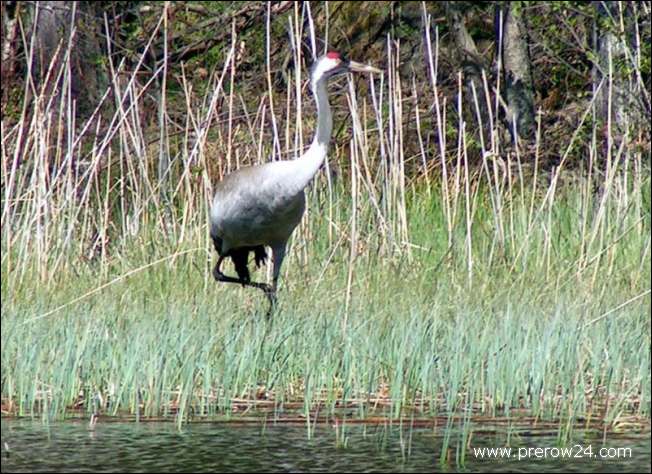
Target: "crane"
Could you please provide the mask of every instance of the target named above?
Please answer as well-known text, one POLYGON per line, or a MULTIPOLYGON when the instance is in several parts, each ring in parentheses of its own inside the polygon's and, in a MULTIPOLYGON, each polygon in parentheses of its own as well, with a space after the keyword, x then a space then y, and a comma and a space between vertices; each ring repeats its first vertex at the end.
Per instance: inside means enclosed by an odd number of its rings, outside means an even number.
POLYGON ((311 69, 310 84, 317 106, 317 125, 313 140, 307 151, 297 159, 268 162, 261 165, 244 167, 227 175, 217 184, 210 214, 210 233, 218 258, 212 273, 216 281, 239 284, 263 290, 270 303, 267 318, 271 316, 276 304, 276 293, 281 268, 286 252, 287 242, 301 219, 305 209, 304 190, 318 171, 326 158, 332 131, 332 116, 327 93, 327 83, 333 76, 349 72, 382 73, 379 69, 346 59, 337 52, 331 51, 316 60, 311 69), (270 247, 273 261, 272 284, 251 281, 248 265, 250 255, 253 251, 256 268, 267 262, 267 253, 265 247, 270 247), (220 268, 226 257, 231 257, 238 278, 225 275, 220 268))

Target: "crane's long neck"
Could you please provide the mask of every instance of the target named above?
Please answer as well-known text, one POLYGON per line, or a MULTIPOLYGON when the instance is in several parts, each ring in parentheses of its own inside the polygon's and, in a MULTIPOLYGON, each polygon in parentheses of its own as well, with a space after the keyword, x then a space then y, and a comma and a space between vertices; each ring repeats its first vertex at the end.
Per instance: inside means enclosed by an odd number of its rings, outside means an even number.
MULTIPOLYGON (((332 117, 326 86, 326 80, 321 80, 314 84, 313 85, 313 93, 315 97, 317 109, 317 127, 313 142, 310 148, 322 147, 327 149, 331 138, 332 130, 332 117)), ((324 153, 322 159, 325 157, 326 153, 324 153)))
POLYGON ((296 183, 301 190, 307 186, 318 171, 326 157, 331 136, 332 130, 332 116, 327 93, 326 78, 311 83, 311 84, 317 107, 317 126, 314 138, 308 150, 300 158, 295 161, 297 168, 295 176, 296 183))

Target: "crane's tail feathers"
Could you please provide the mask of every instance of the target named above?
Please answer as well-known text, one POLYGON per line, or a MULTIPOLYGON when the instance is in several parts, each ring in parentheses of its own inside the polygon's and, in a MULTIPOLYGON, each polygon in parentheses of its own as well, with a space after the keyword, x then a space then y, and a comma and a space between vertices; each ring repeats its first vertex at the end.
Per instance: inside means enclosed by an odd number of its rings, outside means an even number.
POLYGON ((256 267, 259 268, 263 265, 264 265, 268 257, 264 246, 260 246, 254 247, 254 251, 255 261, 256 267))
POLYGON ((244 285, 250 283, 250 274, 247 266, 248 262, 249 249, 245 248, 241 248, 239 249, 232 249, 230 252, 230 256, 234 264, 237 275, 244 285))

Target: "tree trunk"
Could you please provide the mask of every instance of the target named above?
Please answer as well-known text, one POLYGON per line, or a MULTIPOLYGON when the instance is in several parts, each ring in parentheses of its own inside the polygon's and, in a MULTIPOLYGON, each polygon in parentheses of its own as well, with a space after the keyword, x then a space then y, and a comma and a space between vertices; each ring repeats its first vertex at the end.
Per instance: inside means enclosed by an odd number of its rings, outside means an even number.
POLYGON ((97 61, 101 54, 98 29, 103 22, 97 20, 95 2, 71 2, 43 1, 34 3, 30 15, 30 27, 27 31, 28 42, 34 20, 36 24, 32 40, 35 41, 34 49, 33 78, 38 86, 45 87, 46 94, 56 94, 63 85, 59 73, 67 54, 69 55, 70 73, 70 94, 76 105, 78 116, 84 116, 93 110, 108 83, 97 61))
POLYGON ((635 37, 632 32, 626 31, 628 25, 637 20, 632 18, 631 11, 620 10, 633 7, 613 1, 606 2, 594 2, 596 17, 594 28, 594 46, 596 59, 593 66, 593 90, 598 93, 596 100, 596 115, 604 123, 605 143, 613 144, 631 125, 646 123, 649 119, 649 95, 641 88, 642 84, 637 78, 631 55, 627 55, 628 37, 635 37), (601 82, 601 90, 596 91, 601 82))
MULTIPOLYGON (((478 51, 475 42, 466 28, 461 2, 446 2, 446 16, 456 48, 454 53, 456 61, 462 69, 465 88, 466 103, 470 110, 475 110, 476 98, 482 124, 478 124, 479 133, 483 133, 486 138, 490 136, 491 125, 488 110, 488 105, 485 97, 482 72, 487 70, 487 63, 478 51), (472 90, 475 89, 475 97, 472 90)), ((488 143, 486 139, 482 143, 488 143)))
POLYGON ((1 116, 3 119, 10 97, 10 92, 14 90, 13 86, 17 79, 16 74, 16 61, 18 44, 17 40, 18 32, 18 28, 19 2, 11 1, 0 3, 0 10, 2 18, 0 37, 2 38, 1 68, 2 98, 1 116))
POLYGON ((500 2, 497 29, 500 35, 500 24, 502 16, 502 63, 505 80, 504 85, 507 108, 506 119, 512 139, 515 139, 517 134, 521 138, 533 136, 535 128, 535 119, 533 85, 526 35, 521 2, 500 2))

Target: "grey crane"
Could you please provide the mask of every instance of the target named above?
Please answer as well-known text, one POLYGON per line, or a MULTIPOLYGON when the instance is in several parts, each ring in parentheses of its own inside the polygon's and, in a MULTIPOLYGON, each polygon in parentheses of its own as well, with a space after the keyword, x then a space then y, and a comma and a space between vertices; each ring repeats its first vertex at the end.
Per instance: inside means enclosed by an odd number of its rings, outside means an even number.
POLYGON ((219 257, 213 271, 213 276, 218 282, 237 283, 263 290, 270 303, 267 318, 271 316, 276 303, 276 293, 280 271, 285 255, 288 240, 301 219, 305 209, 304 190, 318 171, 326 158, 332 131, 332 118, 327 91, 328 80, 338 74, 349 72, 365 72, 382 73, 379 69, 345 59, 338 52, 329 52, 315 62, 311 68, 310 83, 317 107, 317 126, 313 141, 307 151, 296 160, 275 161, 256 166, 242 168, 228 175, 217 184, 210 215, 210 234, 219 257), (266 246, 271 248, 273 260, 273 279, 271 285, 251 281, 248 267, 249 255, 253 251, 256 267, 261 266, 267 260, 266 246), (228 256, 233 262, 238 278, 227 276, 220 269, 222 262, 228 256))

